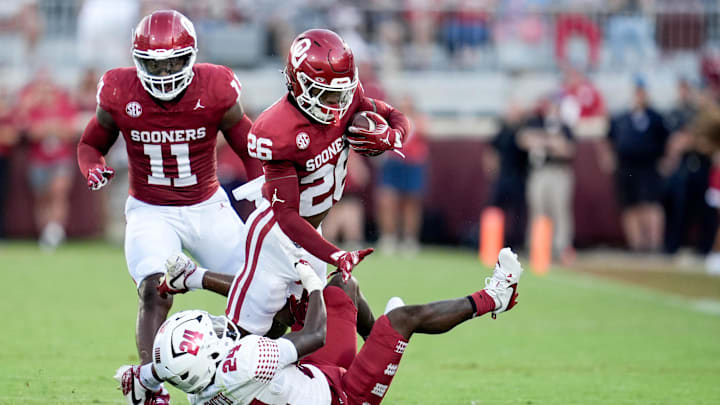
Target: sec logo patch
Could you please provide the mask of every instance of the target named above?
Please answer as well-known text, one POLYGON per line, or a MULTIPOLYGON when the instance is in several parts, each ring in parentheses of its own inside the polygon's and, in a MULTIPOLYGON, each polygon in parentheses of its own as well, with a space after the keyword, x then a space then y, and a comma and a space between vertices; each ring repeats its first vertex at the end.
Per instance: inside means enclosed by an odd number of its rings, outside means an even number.
POLYGON ((296 143, 297 147, 301 150, 304 150, 308 148, 310 144, 310 139, 308 134, 304 132, 301 132, 297 134, 296 139, 296 143))
POLYGON ((126 106, 126 113, 131 117, 136 118, 142 115, 142 108, 140 104, 139 103, 135 101, 130 101, 126 106))

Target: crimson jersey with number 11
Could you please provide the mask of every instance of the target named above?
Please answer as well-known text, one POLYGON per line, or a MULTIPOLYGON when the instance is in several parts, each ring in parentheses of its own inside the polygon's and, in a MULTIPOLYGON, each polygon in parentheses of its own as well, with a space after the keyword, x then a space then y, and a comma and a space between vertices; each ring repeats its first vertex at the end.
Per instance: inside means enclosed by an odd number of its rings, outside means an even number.
POLYGON ((227 67, 210 64, 196 64, 193 68, 194 78, 177 102, 162 102, 151 97, 137 78, 136 68, 123 68, 113 69, 105 73, 98 85, 98 105, 111 116, 125 140, 129 162, 130 195, 148 204, 179 206, 190 205, 205 201, 218 189, 219 183, 216 174, 216 138, 222 118, 226 111, 238 102, 241 92, 241 85, 234 73, 227 67))

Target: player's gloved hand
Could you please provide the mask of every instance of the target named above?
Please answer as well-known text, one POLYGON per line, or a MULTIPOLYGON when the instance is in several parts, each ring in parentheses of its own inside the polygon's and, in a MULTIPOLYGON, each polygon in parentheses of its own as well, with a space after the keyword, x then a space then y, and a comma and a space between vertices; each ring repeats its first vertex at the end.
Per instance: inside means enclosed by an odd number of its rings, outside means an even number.
POLYGON ((94 191, 100 189, 109 183, 115 174, 115 170, 108 166, 97 166, 88 170, 87 179, 87 184, 89 189, 94 191))
POLYGON ((153 391, 143 386, 139 378, 140 372, 140 366, 131 366, 127 365, 119 368, 114 377, 120 384, 120 389, 129 404, 156 405, 170 405, 170 396, 167 390, 161 385, 157 390, 153 391))
POLYGON ((190 288, 187 283, 189 277, 193 275, 198 269, 196 264, 186 256, 182 254, 174 254, 167 259, 165 264, 166 270, 165 274, 161 278, 157 290, 163 298, 168 294, 172 295, 187 292, 190 288))
POLYGON ((290 311, 295 321, 295 323, 303 328, 309 301, 309 294, 307 290, 304 290, 300 299, 291 294, 288 299, 290 311))
POLYGON ((317 274, 313 269, 309 262, 301 258, 294 266, 300 278, 302 286, 310 293, 316 290, 322 290, 324 287, 324 282, 319 278, 317 274))
POLYGON ((375 123, 374 128, 368 129, 352 126, 348 127, 349 134, 345 135, 352 149, 361 154, 371 156, 379 155, 385 151, 402 147, 402 137, 400 131, 391 128, 383 116, 371 111, 366 111, 359 113, 375 123))
POLYGON ((338 272, 341 272, 343 281, 346 282, 350 278, 353 268, 363 260, 367 256, 374 252, 373 248, 359 250, 350 252, 342 251, 338 251, 331 256, 335 259, 334 265, 339 269, 337 271, 330 273, 328 277, 330 277, 338 272))

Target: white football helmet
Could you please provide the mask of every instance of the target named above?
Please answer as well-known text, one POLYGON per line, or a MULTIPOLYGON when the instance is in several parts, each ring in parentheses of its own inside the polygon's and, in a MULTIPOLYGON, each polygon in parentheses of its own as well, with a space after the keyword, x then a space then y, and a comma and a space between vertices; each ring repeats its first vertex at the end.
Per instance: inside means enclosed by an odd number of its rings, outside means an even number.
POLYGON ((222 360, 239 337, 239 333, 232 323, 224 316, 211 316, 208 312, 197 310, 191 310, 177 313, 168 318, 160 327, 154 341, 153 350, 153 364, 159 377, 187 393, 196 393, 207 387, 215 374, 218 363, 222 360))

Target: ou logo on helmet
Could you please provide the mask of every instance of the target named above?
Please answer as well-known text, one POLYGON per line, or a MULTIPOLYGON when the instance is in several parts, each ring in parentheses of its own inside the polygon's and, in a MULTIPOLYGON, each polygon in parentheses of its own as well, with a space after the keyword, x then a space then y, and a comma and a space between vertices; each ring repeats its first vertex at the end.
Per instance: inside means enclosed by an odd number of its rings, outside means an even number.
POLYGON ((297 69, 300 65, 307 57, 307 52, 311 46, 311 40, 308 38, 303 38, 292 45, 290 52, 291 54, 291 62, 293 67, 297 69))

